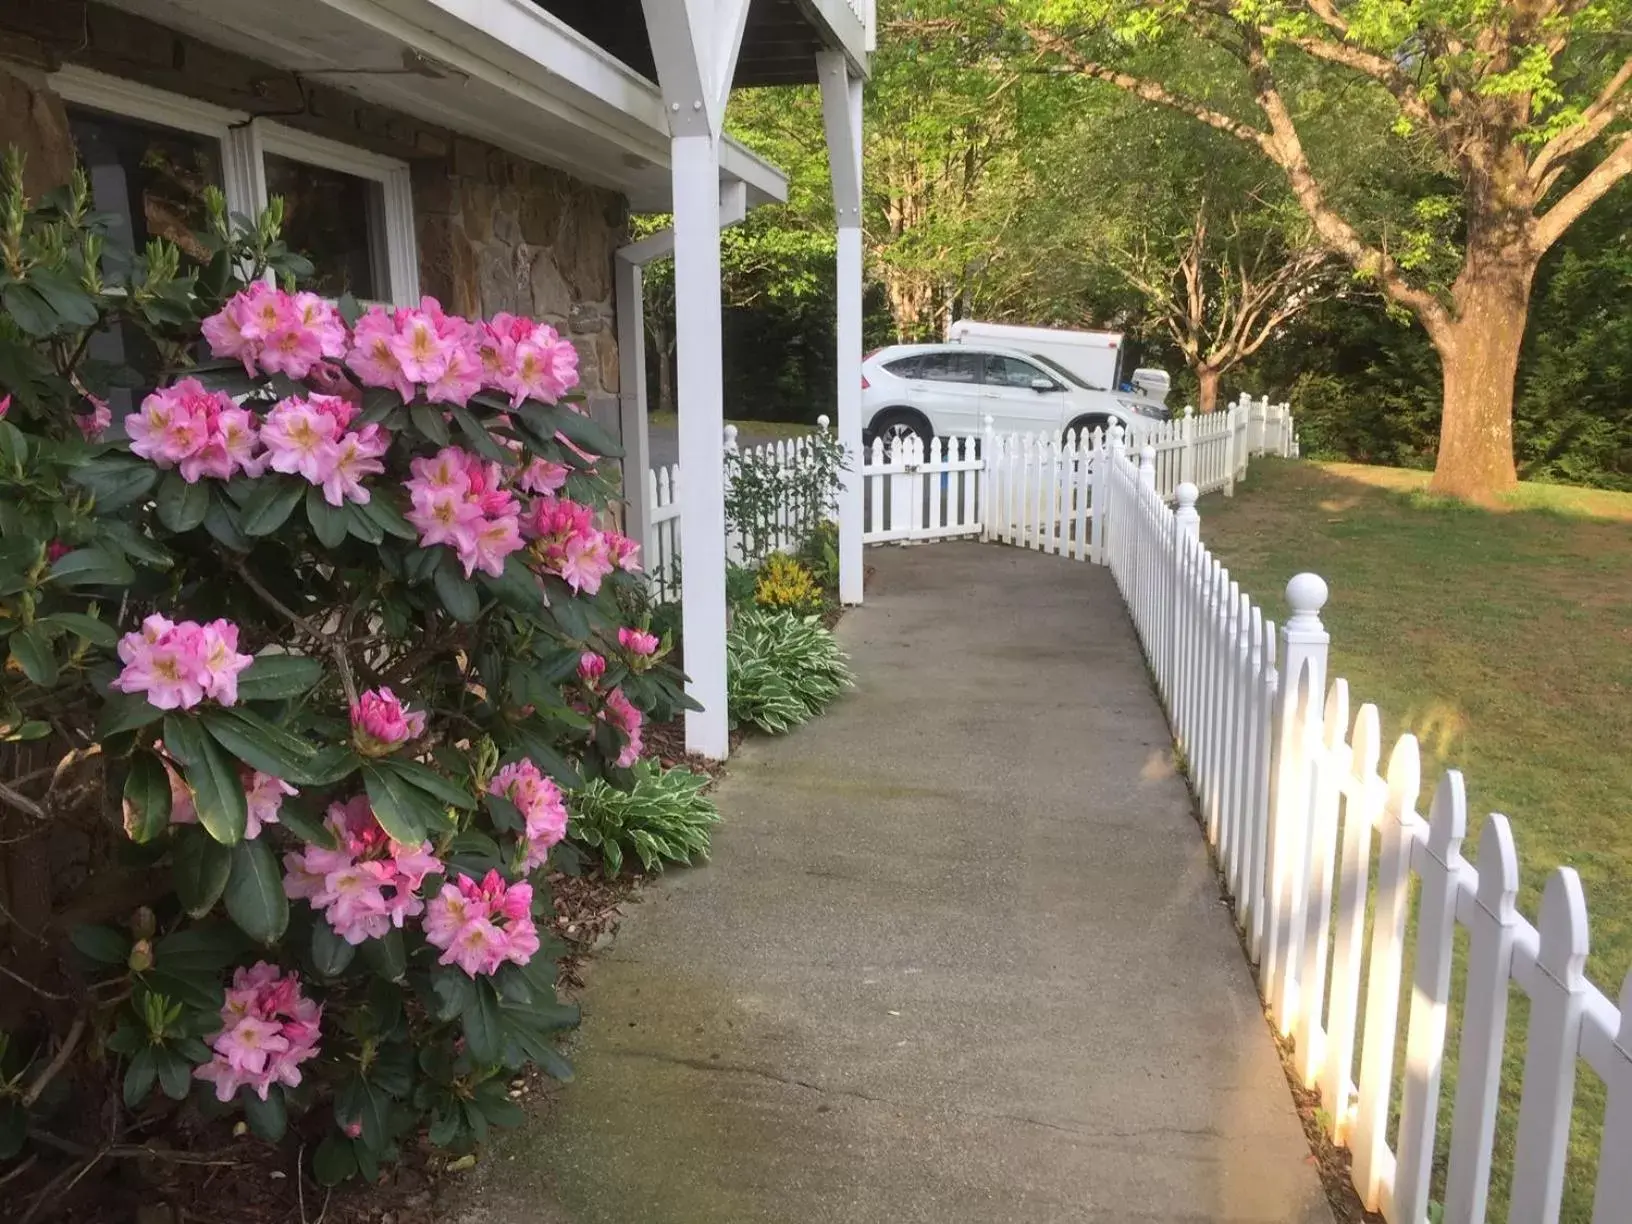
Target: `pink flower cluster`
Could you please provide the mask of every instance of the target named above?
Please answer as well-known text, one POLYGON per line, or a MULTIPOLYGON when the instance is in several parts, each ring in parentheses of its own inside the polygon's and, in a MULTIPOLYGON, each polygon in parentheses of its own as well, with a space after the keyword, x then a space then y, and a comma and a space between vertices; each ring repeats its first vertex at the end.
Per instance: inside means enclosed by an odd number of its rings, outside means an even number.
POLYGON ((347 353, 347 328, 335 308, 313 293, 287 293, 264 282, 256 282, 230 299, 220 312, 204 320, 201 329, 215 356, 241 359, 247 373, 282 373, 297 379, 306 377, 324 358, 339 359, 347 353))
POLYGON ((525 966, 541 945, 531 914, 533 888, 524 882, 506 886, 498 871, 490 871, 479 884, 472 878, 463 876, 444 885, 438 896, 430 901, 423 926, 427 941, 444 951, 438 964, 455 964, 471 977, 494 974, 506 961, 525 966))
POLYGON ((408 712, 388 687, 364 692, 350 711, 353 743, 359 753, 373 757, 387 755, 424 733, 427 717, 422 711, 408 712))
POLYGON ((191 621, 173 622, 156 612, 145 619, 140 630, 123 636, 117 650, 125 666, 109 686, 125 693, 143 693, 150 704, 158 709, 191 708, 208 696, 226 707, 236 703, 238 674, 253 662, 253 656, 237 653, 238 627, 222 618, 203 625, 191 621))
POLYGON ((344 804, 330 804, 325 824, 335 836, 339 849, 330 850, 314 844, 284 857, 286 895, 305 900, 322 913, 334 931, 353 946, 384 935, 425 910, 418 892, 426 876, 444 870, 427 840, 416 847, 392 840, 378 823, 365 795, 344 804))
POLYGON ((275 1082, 293 1088, 302 1082, 300 1065, 318 1054, 322 1006, 301 994, 298 973, 284 973, 275 965, 262 961, 250 968, 239 968, 225 994, 221 1030, 210 1039, 213 1059, 193 1071, 194 1077, 213 1084, 218 1101, 230 1102, 241 1087, 249 1087, 264 1101, 275 1082))
POLYGON ((258 434, 266 449, 265 461, 277 472, 299 475, 323 490, 326 502, 337 507, 348 501, 366 505, 372 495, 362 483, 362 477, 381 473, 385 469, 381 460, 390 447, 391 437, 379 424, 367 424, 360 430, 348 429, 357 412, 356 404, 339 396, 315 394, 285 398, 273 406, 258 434))
POLYGON ((654 634, 629 627, 620 627, 618 634, 619 645, 630 655, 630 666, 637 671, 645 671, 657 662, 657 654, 661 644, 660 639, 654 634))
POLYGON ((544 775, 532 761, 524 759, 499 770, 489 786, 490 793, 508 798, 521 813, 525 822, 524 838, 526 851, 521 870, 528 873, 547 861, 550 848, 562 840, 567 833, 568 815, 561 791, 555 782, 544 775))
POLYGON ((207 390, 197 379, 188 378, 149 394, 138 411, 124 418, 132 452, 155 463, 160 469, 178 468, 184 481, 192 484, 205 477, 227 480, 240 471, 251 477, 262 474, 267 459, 257 454, 259 440, 255 413, 237 406, 224 392, 207 390))
POLYGON ((76 415, 75 421, 85 440, 93 443, 101 440, 103 433, 112 423, 112 409, 106 401, 99 397, 87 394, 86 398, 91 406, 91 412, 76 415))
MULTIPOLYGON (((244 837, 248 841, 257 838, 265 825, 279 823, 283 798, 298 795, 299 791, 282 780, 259 771, 240 767, 240 778, 243 783, 246 797, 247 815, 244 837)), ((166 762, 165 767, 171 791, 171 824, 193 824, 198 819, 192 791, 178 773, 166 762)))
POLYGON ((523 547, 520 525, 520 505, 514 494, 502 487, 503 471, 497 463, 488 463, 461 448, 449 446, 433 457, 414 459, 410 465, 413 475, 406 483, 412 504, 405 518, 418 530, 422 547, 443 544, 455 550, 467 578, 477 569, 495 577, 503 574, 505 558, 523 547))
POLYGON ((638 544, 615 531, 602 531, 595 524, 595 514, 591 508, 568 499, 547 497, 537 498, 522 523, 523 534, 533 541, 533 552, 545 569, 560 576, 574 591, 593 595, 597 593, 604 578, 616 568, 638 571, 638 544))
POLYGON ((615 688, 608 693, 598 717, 623 733, 627 738, 625 746, 614 763, 621 768, 628 768, 638 760, 643 746, 642 734, 643 716, 640 710, 630 701, 621 688, 615 688))

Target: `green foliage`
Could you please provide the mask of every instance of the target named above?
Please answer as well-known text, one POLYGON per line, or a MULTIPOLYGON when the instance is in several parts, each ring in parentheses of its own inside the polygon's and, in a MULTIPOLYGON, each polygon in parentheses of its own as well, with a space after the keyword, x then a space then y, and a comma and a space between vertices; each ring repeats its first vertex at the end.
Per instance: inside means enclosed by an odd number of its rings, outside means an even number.
POLYGON ((832 633, 823 627, 816 617, 799 617, 789 612, 749 609, 738 612, 727 635, 727 680, 728 702, 733 725, 750 724, 773 734, 783 733, 817 715, 854 681, 846 660, 832 633))
POLYGON ((810 534, 797 552, 797 557, 809 571, 819 587, 825 592, 836 592, 839 575, 839 537, 838 524, 825 519, 810 534))
POLYGON ((710 778, 683 768, 664 769, 649 761, 641 761, 632 769, 633 785, 627 790, 616 789, 598 778, 569 797, 569 836, 599 853, 609 874, 616 874, 630 857, 637 857, 646 871, 661 871, 668 861, 689 865, 695 857, 708 855, 712 826, 720 820, 715 804, 703 795, 710 778))
POLYGON ((736 609, 753 605, 758 580, 757 571, 752 567, 728 562, 726 570, 726 599, 729 608, 736 609))
POLYGON ((724 506, 727 532, 740 541, 746 563, 756 565, 777 548, 787 531, 783 519, 784 508, 791 511, 796 521, 818 522, 836 502, 841 475, 849 466, 843 446, 833 431, 818 429, 803 437, 791 454, 778 454, 774 447, 755 447, 726 454, 725 461, 726 488, 724 506))
POLYGON ((823 602, 821 589, 808 569, 799 561, 783 553, 772 553, 758 571, 753 601, 760 607, 785 610, 801 616, 820 612, 823 602))

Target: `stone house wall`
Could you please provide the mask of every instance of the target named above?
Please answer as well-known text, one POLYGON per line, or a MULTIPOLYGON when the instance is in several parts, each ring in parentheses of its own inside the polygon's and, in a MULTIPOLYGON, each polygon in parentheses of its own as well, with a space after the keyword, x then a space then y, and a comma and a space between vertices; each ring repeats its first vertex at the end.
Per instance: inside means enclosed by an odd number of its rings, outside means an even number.
POLYGON ((276 116, 277 122, 404 161, 410 165, 422 292, 437 297, 449 310, 485 317, 502 310, 550 321, 579 348, 582 385, 598 418, 617 429, 618 360, 613 305, 613 253, 628 240, 628 203, 618 192, 584 183, 561 169, 533 163, 481 142, 365 101, 356 96, 224 50, 135 16, 83 0, 5 0, 0 5, 0 145, 17 144, 29 155, 28 187, 35 194, 65 179, 74 161, 63 103, 49 89, 46 75, 66 62, 247 113, 276 116))

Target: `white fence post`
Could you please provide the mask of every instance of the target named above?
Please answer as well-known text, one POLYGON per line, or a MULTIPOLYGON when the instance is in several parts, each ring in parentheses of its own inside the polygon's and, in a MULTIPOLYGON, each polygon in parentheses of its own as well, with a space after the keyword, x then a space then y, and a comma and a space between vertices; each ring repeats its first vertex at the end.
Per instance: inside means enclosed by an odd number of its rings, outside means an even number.
POLYGON ((1180 712, 1189 696, 1189 680, 1184 667, 1184 642, 1189 632, 1189 559, 1199 544, 1199 514, 1195 508, 1199 493, 1194 483, 1182 482, 1175 491, 1177 507, 1174 514, 1174 556, 1170 608, 1169 674, 1172 688, 1169 697, 1170 720, 1177 731, 1182 721, 1180 712))
POLYGON ((1195 483, 1194 446, 1195 423, 1193 406, 1185 405, 1179 422, 1181 443, 1179 471, 1181 483, 1195 483))
POLYGON ((978 473, 978 508, 982 542, 990 542, 993 536, 995 514, 993 504, 993 468, 997 458, 996 439, 993 416, 986 413, 983 417, 983 430, 980 442, 981 466, 978 473))
POLYGON ((1140 449, 1138 468, 1140 481, 1146 488, 1155 489, 1155 450, 1153 446, 1145 445, 1140 449))

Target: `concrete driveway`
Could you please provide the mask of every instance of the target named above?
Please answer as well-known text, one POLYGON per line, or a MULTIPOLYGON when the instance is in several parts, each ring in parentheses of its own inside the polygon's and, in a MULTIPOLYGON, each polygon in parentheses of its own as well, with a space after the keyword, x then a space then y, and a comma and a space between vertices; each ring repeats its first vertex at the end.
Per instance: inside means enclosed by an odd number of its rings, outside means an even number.
POLYGON ((488 1154, 464 1220, 590 1224, 1037 1224, 1138 1221, 1330 1224, 1330 1216, 1245 962, 1224 906, 1129 625, 1106 570, 998 546, 945 544, 868 552, 876 572, 865 603, 839 626, 861 683, 825 717, 781 740, 750 739, 716 794, 725 817, 712 862, 647 890, 589 979, 575 1061, 579 1076, 538 1120, 488 1154))

